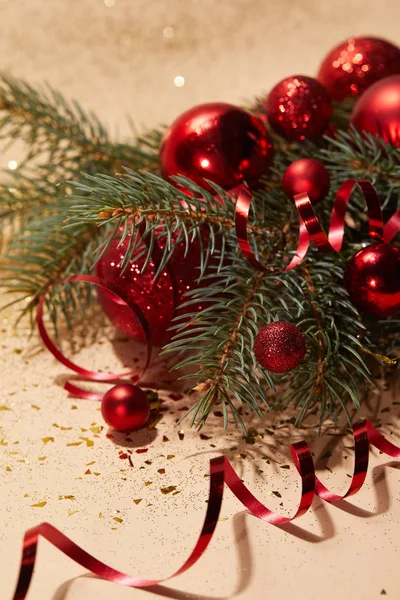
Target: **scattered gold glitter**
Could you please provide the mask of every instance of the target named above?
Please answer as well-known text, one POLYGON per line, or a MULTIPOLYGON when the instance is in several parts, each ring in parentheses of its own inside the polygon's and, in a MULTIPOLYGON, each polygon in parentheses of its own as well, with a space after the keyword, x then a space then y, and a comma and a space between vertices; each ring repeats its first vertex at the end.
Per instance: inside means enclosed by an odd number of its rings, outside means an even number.
POLYGON ((95 434, 101 433, 103 429, 103 426, 94 426, 90 428, 91 432, 95 434))
POLYGON ((76 405, 72 405, 71 408, 71 410, 77 410, 78 407, 76 405))
POLYGON ((29 494, 25 493, 24 495, 24 499, 25 498, 29 497, 29 494))
POLYGON ((94 464, 95 464, 96 461, 92 461, 88 463, 87 462, 86 466, 90 466, 94 464))
POLYGON ((145 464, 150 465, 152 464, 152 461, 151 460, 147 460, 146 459, 145 464))
POLYGON ((148 486, 152 484, 154 482, 150 481, 146 481, 145 483, 144 481, 145 486, 148 486))
POLYGON ((167 436, 163 435, 162 441, 164 442, 168 442, 169 440, 169 438, 167 436))
POLYGON ((14 348, 14 353, 18 355, 20 355, 22 353, 22 349, 18 348, 16 348, 15 350, 14 348))
POLYGON ((61 426, 60 429, 62 431, 68 431, 72 430, 72 427, 65 427, 61 426))
POLYGON ((50 442, 54 442, 54 437, 51 437, 50 436, 42 438, 43 443, 46 444, 50 442))
POLYGON ((184 433, 182 430, 178 432, 179 439, 182 441, 183 441, 185 436, 184 437, 184 433))
POLYGON ((180 490, 178 490, 174 492, 173 495, 174 496, 180 493, 180 490))
POLYGON ((98 516, 100 518, 104 518, 104 516, 102 512, 100 512, 98 516))
POLYGON ((10 466, 7 466, 6 469, 7 472, 11 472, 12 470, 10 466))
POLYGON ((79 510, 68 509, 67 512, 68 516, 73 516, 71 515, 75 514, 79 512, 79 510))
POLYGON ((43 501, 35 504, 30 505, 33 507, 40 507, 38 508, 44 507, 47 503, 47 501, 43 501))
POLYGON ((284 465, 280 465, 280 468, 283 469, 290 469, 290 465, 286 464, 284 465))
POLYGON ((141 499, 134 499, 133 501, 136 505, 141 504, 139 503, 143 500, 141 499))
POLYGON ((58 499, 61 500, 74 500, 76 499, 75 496, 71 495, 59 495, 58 499))
POLYGON ((168 454, 170 455, 167 455, 167 460, 170 460, 174 458, 176 456, 172 454, 168 454))
POLYGON ((113 517, 113 520, 119 523, 123 523, 123 519, 118 517, 113 517))
POLYGON ((96 476, 100 476, 102 474, 98 472, 94 472, 92 473, 96 476))
POLYGON ((91 470, 89 469, 83 474, 88 475, 92 474, 91 470))
POLYGON ((8 442, 7 442, 3 439, 1 440, 0 441, 0 445, 3 446, 8 446, 8 442))
POLYGON ((160 489, 161 493, 165 495, 170 493, 176 490, 176 486, 167 486, 169 487, 161 488, 160 489))
POLYGON ((276 497, 280 498, 282 497, 280 493, 281 492, 275 491, 269 491, 268 494, 273 497, 276 497))
POLYGON ((163 475, 166 472, 164 468, 160 468, 159 470, 158 468, 158 473, 163 475))
POLYGON ((79 438, 86 442, 87 447, 91 447, 94 446, 94 442, 88 438, 80 436, 82 437, 79 438))
POLYGON ((36 410, 40 410, 40 407, 34 404, 31 404, 31 408, 36 410))
POLYGON ((222 522, 223 521, 227 521, 228 519, 228 517, 222 517, 217 520, 222 522))
POLYGON ((0 411, 10 411, 13 410, 5 405, 0 405, 0 411))

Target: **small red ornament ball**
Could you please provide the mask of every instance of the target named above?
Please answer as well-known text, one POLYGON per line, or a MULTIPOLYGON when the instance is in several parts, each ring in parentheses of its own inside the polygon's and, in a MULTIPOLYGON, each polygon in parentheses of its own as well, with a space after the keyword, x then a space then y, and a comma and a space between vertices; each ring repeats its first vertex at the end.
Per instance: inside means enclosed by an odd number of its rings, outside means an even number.
POLYGON ((327 91, 316 79, 301 75, 296 75, 282 80, 272 89, 267 98, 264 106, 269 123, 274 130, 286 139, 297 141, 311 140, 320 137, 328 126, 332 111, 332 103, 327 91))
POLYGON ((362 249, 355 254, 348 264, 345 274, 344 283, 352 302, 355 306, 381 318, 397 314, 400 310, 400 251, 391 244, 377 243, 362 249))
POLYGON ((256 336, 254 350, 257 361, 261 366, 270 371, 276 373, 283 373, 288 372, 296 368, 304 358, 306 350, 305 339, 303 333, 294 325, 290 323, 282 321, 272 322, 262 328, 256 336))
POLYGON ((179 116, 164 135, 160 150, 160 165, 162 174, 165 179, 178 175, 184 175, 209 191, 214 191, 204 180, 208 179, 226 190, 230 190, 245 180, 250 185, 255 185, 261 177, 267 172, 272 159, 272 145, 265 127, 260 120, 241 108, 225 103, 209 103, 196 106, 179 116))
POLYGON ((360 37, 349 39, 335 47, 326 57, 322 63, 318 75, 318 80, 325 86, 333 100, 342 100, 346 97, 361 95, 366 89, 377 81, 388 76, 400 73, 400 49, 386 40, 372 37, 360 37))
POLYGON ((360 98, 357 102, 353 110, 350 123, 360 132, 366 132, 382 138, 387 143, 400 147, 400 75, 395 75, 381 80, 370 87, 360 98))
POLYGON ((140 387, 126 383, 116 385, 109 390, 104 396, 102 400, 101 407, 102 416, 107 424, 117 431, 124 432, 135 430, 143 426, 147 423, 150 413, 150 406, 149 401, 144 391, 140 387))
POLYGON ((306 192, 314 205, 321 201, 329 192, 330 184, 330 179, 328 171, 322 163, 314 159, 303 158, 295 161, 287 168, 283 176, 282 183, 285 192, 288 197, 293 200, 294 196, 301 193, 306 192))

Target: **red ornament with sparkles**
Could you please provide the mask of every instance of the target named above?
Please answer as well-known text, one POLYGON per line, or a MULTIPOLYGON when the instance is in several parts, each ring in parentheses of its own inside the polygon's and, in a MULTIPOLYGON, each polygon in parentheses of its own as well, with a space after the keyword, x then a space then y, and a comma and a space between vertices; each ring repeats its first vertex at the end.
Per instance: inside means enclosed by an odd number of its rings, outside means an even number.
MULTIPOLYGON (((118 238, 112 241, 97 265, 97 275, 104 280, 110 289, 118 294, 129 304, 135 304, 142 310, 150 328, 153 346, 161 346, 167 340, 167 331, 175 314, 175 308, 182 303, 184 294, 198 285, 196 281, 200 273, 200 245, 197 237, 191 242, 188 251, 185 256, 186 241, 179 242, 168 265, 155 282, 154 278, 157 268, 151 260, 142 274, 142 271, 147 251, 142 243, 127 267, 123 272, 123 262, 129 243, 128 237, 121 246, 118 238), (174 295, 174 285, 176 293, 176 299, 174 295)), ((141 343, 145 343, 145 337, 142 329, 138 321, 133 321, 127 310, 122 307, 103 290, 98 290, 98 297, 103 309, 113 324, 127 336, 141 343)), ((209 233, 206 227, 202 233, 203 247, 207 246, 209 233)), ((165 238, 161 237, 158 241, 158 246, 160 251, 164 250, 165 238)), ((215 262, 211 256, 208 264, 215 262)))
POLYGON ((144 391, 140 387, 126 383, 116 385, 107 392, 104 396, 101 403, 101 410, 103 418, 107 424, 117 431, 126 432, 134 430, 144 426, 148 421, 150 413, 150 403, 144 391))
POLYGON ((162 175, 166 179, 176 175, 184 175, 206 189, 213 191, 204 179, 208 179, 226 190, 230 190, 245 181, 250 185, 255 185, 261 177, 266 174, 272 159, 272 145, 265 127, 260 120, 241 108, 226 103, 210 103, 197 106, 187 111, 177 118, 164 135, 160 150, 160 164, 162 175))
POLYGON ((323 164, 316 160, 304 158, 294 161, 286 170, 283 177, 282 184, 286 195, 293 200, 294 195, 306 192, 314 205, 321 201, 329 192, 330 184, 330 179, 329 174, 323 164))
POLYGON ((261 366, 270 371, 276 373, 283 373, 288 372, 296 368, 302 361, 305 355, 306 349, 304 334, 294 325, 290 323, 282 321, 277 322, 272 322, 261 329, 257 335, 255 341, 254 351, 257 360, 261 366))
POLYGON ((381 318, 397 314, 400 310, 400 251, 391 244, 377 243, 362 249, 354 255, 348 264, 345 275, 344 284, 350 296, 351 301, 355 306, 381 318))
POLYGON ((360 132, 366 132, 375 136, 379 136, 386 142, 400 148, 400 75, 385 78, 371 86, 361 97, 357 102, 353 110, 351 117, 351 124, 360 132))
POLYGON ((316 139, 322 135, 327 127, 332 113, 332 104, 328 92, 316 79, 301 75, 297 75, 281 80, 270 92, 265 103, 265 109, 268 120, 274 130, 286 139, 300 141, 316 139))
POLYGON ((400 73, 400 49, 389 42, 379 38, 369 37, 350 38, 336 47, 325 57, 318 74, 318 79, 325 87, 333 99, 342 101, 345 97, 361 95, 366 89, 377 81, 388 76, 400 73))

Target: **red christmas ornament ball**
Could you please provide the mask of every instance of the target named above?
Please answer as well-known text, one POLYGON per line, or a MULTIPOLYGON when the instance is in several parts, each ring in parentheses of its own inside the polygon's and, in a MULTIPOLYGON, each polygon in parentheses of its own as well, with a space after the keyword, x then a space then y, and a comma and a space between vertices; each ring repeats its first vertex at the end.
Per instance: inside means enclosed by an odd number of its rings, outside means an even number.
POLYGON ((318 75, 318 79, 328 91, 333 100, 341 100, 350 96, 360 96, 366 89, 377 81, 388 76, 400 73, 400 49, 386 40, 372 37, 361 37, 349 39, 335 47, 326 57, 322 63, 318 75))
MULTIPOLYGON (((142 243, 124 271, 123 262, 129 243, 129 237, 121 245, 119 239, 113 240, 97 264, 96 272, 109 288, 120 296, 130 305, 136 305, 141 309, 149 325, 153 345, 160 346, 165 342, 168 336, 168 329, 175 314, 175 310, 183 301, 184 293, 196 287, 199 274, 200 256, 200 243, 197 236, 190 244, 187 254, 185 241, 181 241, 176 247, 166 269, 164 269, 158 279, 154 280, 157 268, 151 259, 143 273, 142 271, 147 252, 142 243)), ((123 333, 138 342, 145 343, 146 339, 138 320, 133 320, 129 311, 119 305, 105 290, 99 289, 98 296, 101 306, 113 324, 123 333)), ((203 247, 207 246, 209 233, 208 228, 204 228, 201 233, 203 247)), ((158 237, 158 249, 163 252, 165 245, 165 237, 158 237)), ((209 258, 209 265, 216 263, 217 259, 209 258)), ((191 310, 200 310, 201 306, 191 307, 191 310)), ((172 234, 172 242, 176 236, 172 234)), ((218 248, 218 239, 215 244, 218 248)))
POLYGON ((332 111, 332 104, 328 92, 316 79, 301 75, 296 75, 282 80, 272 89, 267 98, 264 106, 269 123, 274 130, 286 139, 297 141, 311 140, 320 137, 328 126, 332 111))
POLYGON ((257 361, 261 366, 270 371, 276 373, 283 373, 288 372, 296 368, 304 358, 306 350, 305 339, 303 333, 294 325, 290 323, 282 321, 272 322, 262 328, 256 336, 254 350, 257 361))
POLYGON ((245 181, 250 185, 255 185, 263 174, 267 172, 272 159, 272 145, 265 127, 259 119, 239 107, 224 103, 209 103, 196 106, 185 112, 176 119, 164 135, 160 150, 160 165, 162 174, 165 179, 178 175, 184 175, 209 191, 214 191, 204 180, 208 179, 226 190, 230 190, 245 181))
POLYGON ((117 431, 124 432, 131 431, 142 427, 147 423, 150 413, 150 406, 149 401, 144 391, 140 387, 126 383, 116 385, 109 390, 104 396, 102 400, 101 407, 102 416, 107 424, 117 431))
POLYGON ((311 200, 312 204, 317 204, 328 194, 330 186, 330 179, 328 171, 322 163, 314 159, 303 158, 295 161, 287 168, 283 176, 282 183, 285 193, 292 201, 294 196, 301 193, 306 192, 311 200))
POLYGON ((400 251, 391 244, 383 243, 376 243, 363 248, 355 254, 348 264, 345 273, 344 283, 352 302, 355 306, 381 318, 397 314, 400 310, 400 251))
POLYGON ((353 110, 351 117, 351 124, 360 132, 366 132, 382 138, 387 143, 400 147, 400 75, 395 75, 381 80, 370 87, 360 98, 357 102, 353 110))

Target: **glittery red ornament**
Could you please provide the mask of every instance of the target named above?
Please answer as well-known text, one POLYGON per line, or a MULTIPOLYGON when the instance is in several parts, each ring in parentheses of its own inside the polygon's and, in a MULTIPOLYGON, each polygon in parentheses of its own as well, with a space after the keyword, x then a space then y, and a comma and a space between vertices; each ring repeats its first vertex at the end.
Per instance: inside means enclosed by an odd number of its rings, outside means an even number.
POLYGON ((176 175, 184 175, 208 190, 213 191, 204 179, 212 181, 228 191, 244 181, 253 186, 267 171, 272 159, 272 145, 265 127, 260 120, 241 108, 226 103, 210 103, 197 106, 187 111, 177 118, 164 135, 160 150, 160 166, 163 177, 167 179, 176 175))
POLYGON ((268 120, 274 130, 285 138, 290 140, 301 141, 320 137, 327 127, 332 113, 332 104, 328 92, 316 79, 301 75, 297 75, 281 80, 270 92, 265 102, 265 109, 268 120))
POLYGON ((400 73, 400 49, 389 42, 382 39, 371 37, 350 38, 336 47, 325 57, 318 74, 318 79, 325 87, 333 99, 341 100, 349 96, 359 96, 370 86, 379 80, 388 76, 400 73))
POLYGON ((354 255, 348 264, 345 275, 344 283, 352 302, 355 306, 381 318, 397 314, 400 310, 400 251, 391 244, 377 243, 362 249, 354 255))
POLYGON ((314 205, 321 201, 325 197, 329 191, 330 185, 330 179, 329 174, 323 164, 316 160, 304 158, 294 161, 286 170, 283 176, 282 183, 285 192, 289 198, 293 200, 293 197, 297 194, 306 192, 314 205))
POLYGON ((103 418, 107 424, 117 431, 125 432, 134 430, 144 426, 148 420, 150 412, 150 403, 144 391, 140 387, 126 383, 116 385, 109 390, 104 396, 101 403, 101 410, 103 418))
POLYGON ((395 76, 385 78, 371 86, 361 97, 357 102, 353 110, 351 117, 351 124, 360 132, 366 132, 376 136, 380 136, 386 142, 400 148, 400 75, 393 75, 395 76))
MULTIPOLYGON (((182 241, 177 245, 166 269, 165 268, 155 282, 154 277, 157 269, 152 259, 143 273, 141 272, 146 258, 146 247, 141 244, 123 273, 123 262, 129 243, 128 237, 121 246, 118 238, 112 241, 96 267, 97 275, 102 278, 110 289, 118 294, 129 304, 136 304, 142 311, 149 325, 153 345, 158 346, 162 345, 167 339, 167 330, 170 325, 175 313, 175 308, 182 303, 184 294, 197 285, 197 279, 199 275, 200 255, 200 244, 198 238, 191 241, 188 251, 185 256, 186 243, 182 241), (174 285, 176 293, 174 298, 174 285)), ((142 329, 138 321, 132 319, 128 311, 122 307, 103 290, 98 290, 98 297, 103 309, 113 324, 127 336, 141 343, 145 343, 145 337, 142 329)), ((202 232, 202 240, 203 246, 207 246, 209 233, 206 227, 202 232)), ((165 237, 159 237, 158 242, 158 247, 161 252, 164 248, 165 237)), ((209 265, 215 261, 210 256, 209 265)), ((173 233, 172 240, 176 239, 173 233)))
POLYGON ((288 372, 296 368, 304 358, 306 350, 305 339, 303 333, 294 325, 290 323, 282 321, 272 322, 261 329, 256 336, 254 350, 256 358, 260 365, 271 372, 278 373, 288 372))

